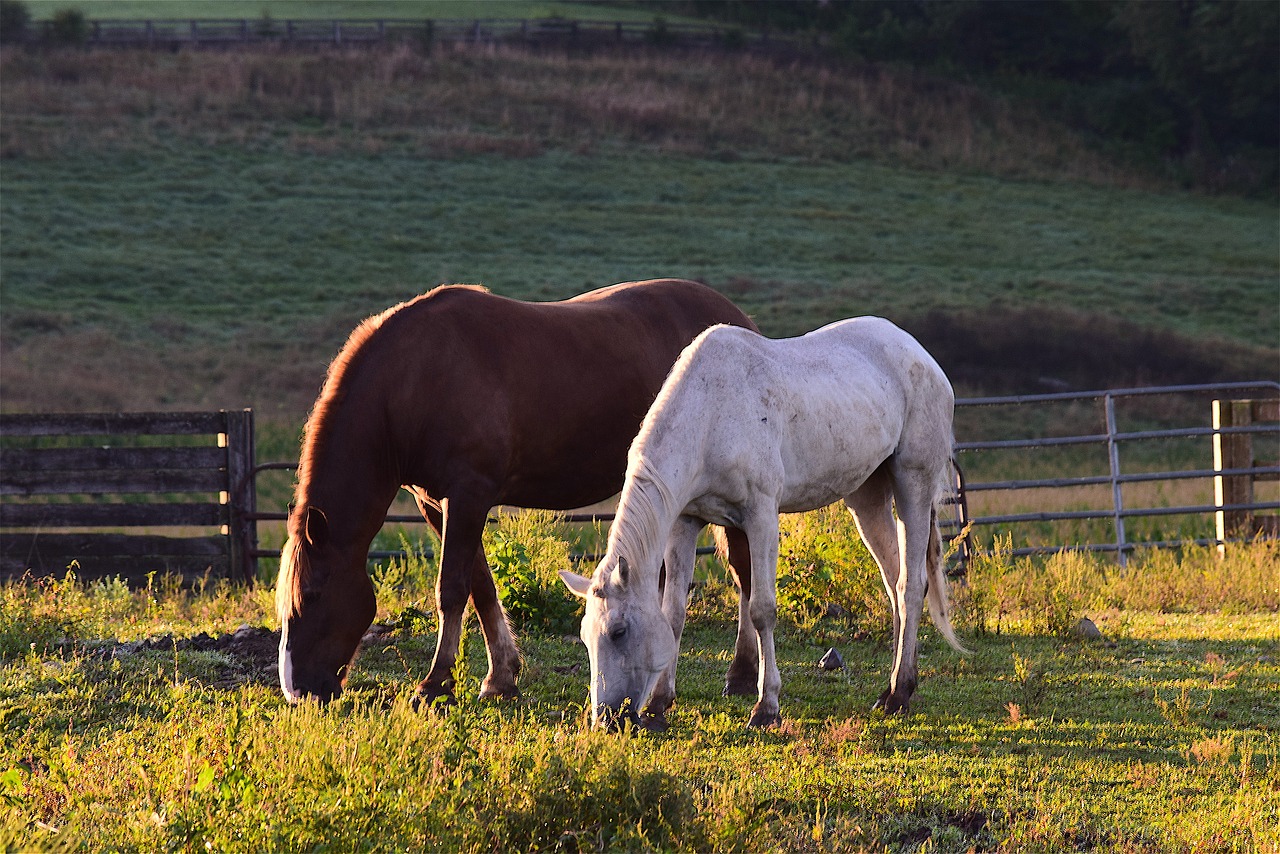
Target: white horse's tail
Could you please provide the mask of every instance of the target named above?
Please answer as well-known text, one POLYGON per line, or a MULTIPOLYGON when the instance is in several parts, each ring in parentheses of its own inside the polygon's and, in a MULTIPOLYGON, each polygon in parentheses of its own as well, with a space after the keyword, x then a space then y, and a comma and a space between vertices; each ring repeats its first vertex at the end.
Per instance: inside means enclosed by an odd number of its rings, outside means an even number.
POLYGON ((961 653, 970 654, 970 650, 960 643, 951 624, 950 614, 949 586, 942 558, 941 539, 937 521, 937 513, 935 508, 931 513, 931 525, 927 564, 927 603, 932 621, 949 645, 961 653))

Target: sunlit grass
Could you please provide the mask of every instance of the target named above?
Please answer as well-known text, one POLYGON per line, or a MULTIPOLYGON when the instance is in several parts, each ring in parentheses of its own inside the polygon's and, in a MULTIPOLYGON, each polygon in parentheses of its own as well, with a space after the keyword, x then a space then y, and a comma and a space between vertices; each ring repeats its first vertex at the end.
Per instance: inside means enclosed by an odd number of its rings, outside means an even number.
MULTIPOLYGON (((433 629, 413 614, 430 609, 431 564, 413 559, 377 571, 381 620, 395 628, 364 648, 345 697, 326 708, 287 705, 273 685, 251 680, 227 688, 220 653, 162 649, 104 656, 93 651, 102 638, 229 631, 242 621, 274 625, 268 593, 212 584, 193 592, 160 578, 146 591, 69 581, 6 584, 0 602, 0 622, 11 627, 0 660, 0 841, 15 848, 276 850, 321 847, 406 849, 916 851, 927 842, 931 850, 1270 851, 1280 843, 1280 633, 1275 543, 1238 549, 1220 563, 1212 550, 1156 555, 1125 573, 1078 555, 1045 562, 990 560, 955 591, 970 657, 951 652, 930 628, 923 633, 921 686, 909 718, 889 718, 867 711, 888 673, 887 633, 855 614, 849 621, 813 616, 795 595, 778 632, 785 725, 762 734, 744 729, 750 700, 719 696, 732 639, 734 596, 714 566, 698 589, 681 661, 680 699, 665 735, 612 736, 586 729, 586 651, 560 634, 525 634, 521 702, 490 706, 474 699, 485 656, 476 631, 466 636, 459 705, 445 715, 420 715, 407 701, 431 660, 433 629), (1073 639, 1069 625, 1080 616, 1092 616, 1105 635, 1100 642, 1073 639), (832 645, 842 650, 848 666, 830 673, 814 665, 832 645)), ((793 519, 791 555, 826 561, 829 590, 877 587, 838 513, 793 519)), ((538 537, 552 536, 545 519, 515 523, 538 537)))

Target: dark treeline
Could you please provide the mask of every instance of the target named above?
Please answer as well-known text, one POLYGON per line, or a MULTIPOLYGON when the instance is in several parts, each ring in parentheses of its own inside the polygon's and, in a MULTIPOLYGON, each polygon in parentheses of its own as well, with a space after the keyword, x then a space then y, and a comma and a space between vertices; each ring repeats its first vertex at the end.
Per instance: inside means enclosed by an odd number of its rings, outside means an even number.
POLYGON ((1037 0, 1033 3, 990 0, 674 0, 644 4, 671 13, 687 13, 753 28, 822 34, 835 51, 856 59, 903 64, 944 75, 964 77, 1034 101, 1059 118, 1180 169, 1190 183, 1270 194, 1277 192, 1280 139, 1280 4, 1269 0, 1037 0))

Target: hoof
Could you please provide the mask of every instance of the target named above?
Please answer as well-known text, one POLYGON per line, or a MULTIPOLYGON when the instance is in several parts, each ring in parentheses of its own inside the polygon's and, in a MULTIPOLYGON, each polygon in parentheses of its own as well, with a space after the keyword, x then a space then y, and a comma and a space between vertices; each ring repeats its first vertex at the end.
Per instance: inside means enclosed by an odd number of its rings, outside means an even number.
POLYGON ((411 707, 416 711, 424 711, 443 710, 456 704, 456 699, 450 690, 437 686, 430 686, 422 685, 416 695, 411 701, 411 707))
POLYGON ((649 732, 664 732, 669 728, 669 724, 664 713, 651 713, 646 711, 640 715, 637 724, 639 728, 649 732))
POLYGON ((758 692, 758 678, 754 675, 740 677, 730 677, 726 679, 725 686, 722 693, 724 697, 737 696, 755 696, 758 692))
POLYGON ((515 701, 520 699, 521 695, 519 689, 514 686, 483 686, 479 694, 479 698, 483 700, 508 701, 515 701))
POLYGON ((909 714, 909 698, 904 699, 896 696, 890 690, 886 689, 872 706, 872 710, 880 710, 888 714, 900 714, 905 715, 909 714))
POLYGON ((755 729, 761 729, 777 727, 781 725, 782 720, 780 714, 763 712, 756 710, 752 715, 747 724, 748 728, 755 729))

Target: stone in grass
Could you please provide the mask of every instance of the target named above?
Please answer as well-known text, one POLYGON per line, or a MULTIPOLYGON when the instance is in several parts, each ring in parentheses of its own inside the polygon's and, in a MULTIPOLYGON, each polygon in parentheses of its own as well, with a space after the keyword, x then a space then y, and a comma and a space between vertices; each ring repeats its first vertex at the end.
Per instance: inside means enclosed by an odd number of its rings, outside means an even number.
POLYGON ((824 670, 832 671, 840 669, 844 667, 844 662, 842 657, 838 651, 834 648, 830 648, 824 655, 817 665, 824 670))
POLYGON ((1071 635, 1081 640, 1093 642, 1096 641, 1102 641, 1104 638, 1101 632, 1093 621, 1086 617, 1082 617, 1071 629, 1071 635))

